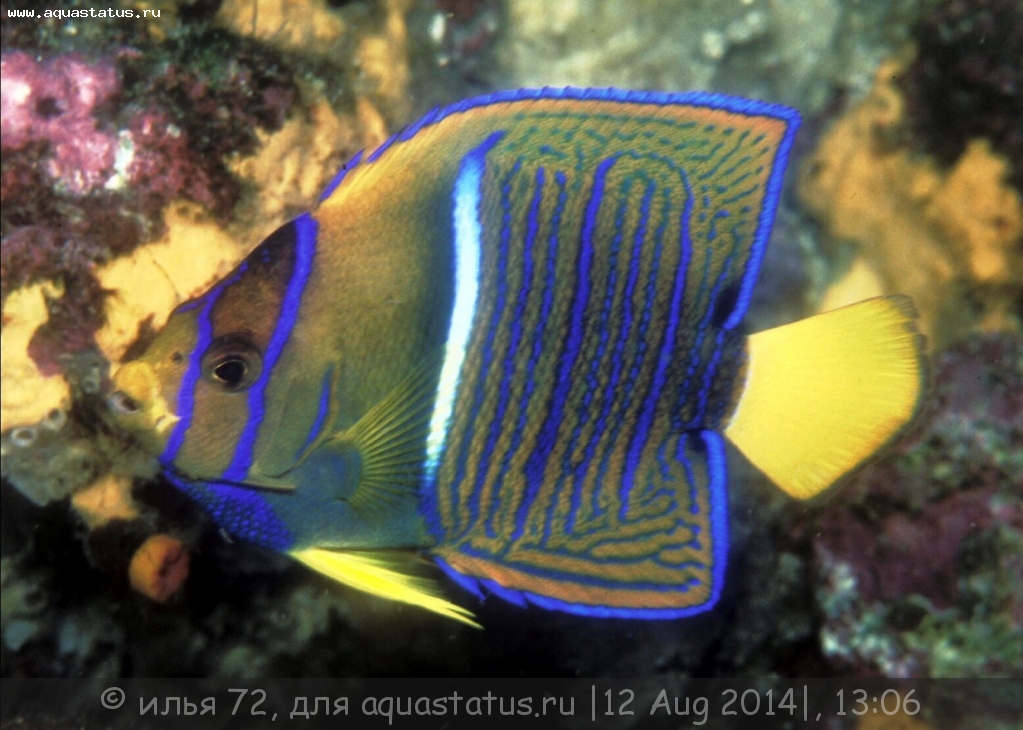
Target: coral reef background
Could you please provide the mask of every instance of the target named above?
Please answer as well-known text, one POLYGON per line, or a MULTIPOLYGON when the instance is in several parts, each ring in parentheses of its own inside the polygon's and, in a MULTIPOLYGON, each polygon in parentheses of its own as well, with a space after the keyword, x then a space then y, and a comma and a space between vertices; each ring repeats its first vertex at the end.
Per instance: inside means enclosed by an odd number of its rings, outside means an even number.
MULTIPOLYGON (((891 3, 652 0, 356 0, 121 0, 110 5, 137 18, 15 18, 18 3, 1 2, 2 120, 0 292, 2 296, 2 672, 4 676, 621 675, 907 677, 1023 677, 1023 141, 1023 14, 1015 0, 901 0, 891 3), (793 505, 732 454, 732 558, 726 595, 714 612, 682 622, 602 622, 487 601, 478 611, 485 633, 338 587, 276 555, 228 540, 99 419, 105 373, 140 349, 173 308, 217 280, 278 224, 306 208, 341 164, 435 105, 501 87, 567 84, 677 90, 707 89, 787 103, 806 117, 749 324, 753 331, 879 293, 906 292, 916 300, 932 351, 932 389, 921 422, 909 437, 818 503, 793 505)), ((88 12, 86 2, 54 0, 47 8, 88 12)))

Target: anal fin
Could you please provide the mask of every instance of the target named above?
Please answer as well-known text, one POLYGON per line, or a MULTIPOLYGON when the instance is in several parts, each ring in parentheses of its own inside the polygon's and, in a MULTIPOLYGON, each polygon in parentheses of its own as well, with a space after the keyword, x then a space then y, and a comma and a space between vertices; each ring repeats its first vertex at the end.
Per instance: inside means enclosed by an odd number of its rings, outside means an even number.
MULTIPOLYGON (((560 492, 546 484, 519 513, 523 516, 519 525, 487 514, 486 505, 481 505, 470 528, 432 550, 440 566, 457 582, 474 593, 484 589, 515 604, 527 601, 544 608, 591 616, 652 619, 682 618, 711 609, 719 599, 727 559, 728 529, 724 438, 711 430, 664 436, 662 442, 645 444, 635 467, 621 474, 621 479, 607 479, 593 492, 594 481, 579 471, 564 481, 560 492)), ((511 494, 526 494, 524 474, 509 475, 501 486, 511 494)), ((462 495, 472 505, 475 494, 462 495)))

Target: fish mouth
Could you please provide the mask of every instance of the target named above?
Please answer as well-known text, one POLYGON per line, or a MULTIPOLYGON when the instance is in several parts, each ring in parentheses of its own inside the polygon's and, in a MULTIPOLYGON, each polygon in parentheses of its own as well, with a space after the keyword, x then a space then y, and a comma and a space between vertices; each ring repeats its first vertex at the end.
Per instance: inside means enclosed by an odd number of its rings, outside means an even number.
POLYGON ((106 399, 108 409, 114 420, 132 430, 148 431, 161 441, 167 438, 170 431, 181 419, 170 406, 163 394, 160 381, 154 369, 144 362, 134 361, 122 365, 113 375, 112 382, 115 389, 106 399))
POLYGON ((180 421, 181 417, 175 414, 167 412, 156 416, 154 423, 155 428, 158 434, 162 435, 180 421))

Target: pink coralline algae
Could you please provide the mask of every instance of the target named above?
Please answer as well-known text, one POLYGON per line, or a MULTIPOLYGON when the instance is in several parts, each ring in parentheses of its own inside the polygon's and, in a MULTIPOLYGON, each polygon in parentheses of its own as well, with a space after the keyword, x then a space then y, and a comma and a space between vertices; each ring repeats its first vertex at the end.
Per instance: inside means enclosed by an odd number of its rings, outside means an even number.
POLYGON ((49 143, 49 156, 43 167, 53 179, 62 182, 70 193, 83 194, 101 187, 108 179, 115 162, 118 145, 117 134, 102 129, 94 114, 120 92, 120 85, 116 68, 111 61, 88 62, 75 55, 61 56, 42 62, 23 52, 5 53, 0 61, 2 124, 0 130, 4 150, 21 150, 33 142, 49 143))
POLYGON ((140 70, 139 51, 121 46, 89 60, 79 53, 39 56, 21 50, 2 53, 2 155, 0 181, 2 252, 0 256, 0 287, 4 299, 13 289, 45 278, 60 282, 65 295, 52 303, 49 322, 37 332, 28 352, 45 374, 58 373, 62 356, 92 349, 95 332, 102 326, 105 294, 94 275, 96 266, 130 252, 137 245, 162 234, 164 210, 179 197, 193 200, 215 215, 226 219, 241 189, 222 161, 231 152, 256 146, 258 128, 277 129, 297 96, 286 73, 271 74, 269 83, 247 65, 225 79, 165 59, 140 70))
POLYGON ((123 140, 131 145, 131 159, 122 172, 125 184, 131 183, 131 190, 126 193, 135 199, 135 207, 147 215, 155 215, 166 202, 182 196, 203 204, 207 209, 221 213, 229 209, 234 200, 225 198, 222 191, 229 186, 223 181, 218 185, 214 185, 207 170, 194 162, 196 156, 191 147, 188 133, 176 125, 164 111, 149 108, 134 115, 129 122, 129 129, 123 140))

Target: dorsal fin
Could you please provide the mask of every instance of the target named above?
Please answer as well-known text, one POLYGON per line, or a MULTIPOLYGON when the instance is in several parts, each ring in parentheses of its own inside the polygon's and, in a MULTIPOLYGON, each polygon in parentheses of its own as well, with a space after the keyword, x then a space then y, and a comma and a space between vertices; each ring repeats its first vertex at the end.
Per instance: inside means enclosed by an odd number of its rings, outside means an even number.
POLYGON ((417 559, 413 555, 387 551, 340 551, 312 548, 290 552, 293 557, 312 569, 353 588, 381 597, 417 606, 476 628, 483 628, 474 619, 472 612, 440 597, 440 590, 430 578, 410 574, 417 559))
POLYGON ((871 299, 751 336, 748 341, 748 378, 725 435, 761 470, 788 494, 805 500, 819 494, 870 457, 907 427, 919 408, 924 379, 923 340, 915 325, 916 312, 906 296, 890 296, 871 299))

